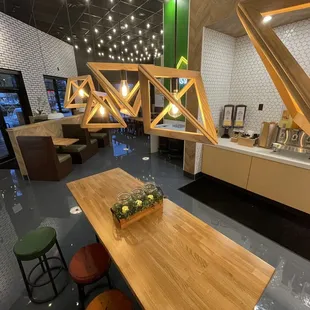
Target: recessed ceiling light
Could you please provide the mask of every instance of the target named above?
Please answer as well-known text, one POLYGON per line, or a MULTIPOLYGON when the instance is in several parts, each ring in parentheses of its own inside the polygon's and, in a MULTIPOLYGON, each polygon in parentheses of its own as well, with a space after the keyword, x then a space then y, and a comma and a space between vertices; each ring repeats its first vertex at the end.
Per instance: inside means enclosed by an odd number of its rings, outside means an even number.
POLYGON ((263 23, 267 23, 271 21, 272 20, 272 16, 268 15, 263 18, 263 23))
POLYGON ((84 42, 87 42, 88 41, 87 38, 84 38, 84 42))
POLYGON ((100 31, 96 28, 94 28, 95 33, 98 33, 100 31))
POLYGON ((147 27, 148 28, 150 28, 150 24, 148 22, 147 27))
POLYGON ((102 45, 104 43, 103 39, 101 39, 100 42, 102 45))

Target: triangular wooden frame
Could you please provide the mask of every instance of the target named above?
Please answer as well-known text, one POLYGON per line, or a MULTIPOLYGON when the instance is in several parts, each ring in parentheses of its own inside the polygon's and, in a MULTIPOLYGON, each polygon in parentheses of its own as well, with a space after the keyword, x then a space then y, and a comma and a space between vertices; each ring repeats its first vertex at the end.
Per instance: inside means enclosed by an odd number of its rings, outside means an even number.
POLYGON ((238 3, 237 13, 244 27, 263 62, 291 116, 296 124, 310 136, 310 79, 303 69, 278 37, 269 24, 262 22, 264 16, 270 16, 303 9, 310 8, 310 2, 302 0, 292 0, 286 1, 274 0, 276 1, 264 0, 257 1, 251 0, 238 3))
POLYGON ((121 116, 118 110, 107 94, 100 92, 96 91, 92 91, 89 98, 84 114, 81 125, 82 128, 94 129, 103 128, 109 128, 107 129, 116 128, 126 128, 127 125, 121 116), (90 123, 92 118, 100 108, 102 105, 106 110, 118 123, 90 123))
POLYGON ((139 65, 139 73, 140 87, 142 103, 143 115, 144 131, 150 134, 189 141, 207 143, 217 144, 218 140, 211 112, 208 103, 202 79, 200 72, 163 67, 160 67, 152 65, 139 65), (192 132, 173 130, 155 127, 158 123, 171 108, 170 103, 151 123, 150 98, 150 83, 154 85, 157 89, 168 101, 178 107, 183 115, 199 132, 192 132), (194 85, 196 90, 199 108, 201 113, 202 123, 201 123, 177 100, 173 96, 156 78, 187 78, 189 83, 178 93, 178 100, 194 85))
POLYGON ((138 64, 131 64, 123 63, 125 64, 115 63, 106 63, 92 62, 88 62, 87 65, 92 72, 95 76, 101 86, 115 105, 116 105, 127 114, 134 117, 138 115, 139 110, 141 106, 140 85, 139 80, 135 85, 125 99, 120 93, 105 77, 102 73, 101 70, 110 71, 119 71, 123 70, 128 71, 138 71, 138 64), (137 97, 132 107, 130 103, 131 100, 138 91, 137 97))
MULTIPOLYGON (((71 108, 69 109, 77 108, 81 108, 86 107, 87 103, 72 103, 75 98, 79 95, 79 90, 83 89, 87 84, 89 84, 90 90, 90 92, 94 91, 95 89, 92 79, 90 75, 86 75, 84 76, 72 77, 68 78, 67 83, 65 96, 64 105, 65 108, 71 108), (71 94, 72 90, 72 86, 76 88, 76 89, 73 94, 71 94), (78 81, 83 81, 80 86, 77 83, 78 81)), ((90 95, 85 92, 84 92, 86 97, 88 98, 89 96, 90 95)))

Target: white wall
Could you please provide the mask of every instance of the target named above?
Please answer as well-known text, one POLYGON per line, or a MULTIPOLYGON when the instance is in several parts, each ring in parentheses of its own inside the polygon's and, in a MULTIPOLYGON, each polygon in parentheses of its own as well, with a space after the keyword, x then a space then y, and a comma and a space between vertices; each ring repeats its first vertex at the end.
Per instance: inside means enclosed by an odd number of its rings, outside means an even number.
MULTIPOLYGON (((209 105, 211 109, 213 119, 216 127, 219 127, 220 119, 220 114, 223 106, 230 103, 230 90, 231 80, 234 62, 235 49, 236 39, 232 37, 210 29, 204 28, 203 36, 202 53, 206 57, 202 57, 201 72, 208 100, 209 105)), ((195 174, 201 171, 202 144, 196 142, 195 174)), ((201 120, 199 114, 198 119, 201 120)))
MULTIPOLYGON (((247 105, 247 112, 245 126, 245 130, 251 129, 258 133, 260 132, 261 123, 264 121, 279 121, 281 117, 284 106, 279 94, 262 62, 250 40, 247 36, 236 38, 220 33, 210 29, 204 29, 203 37, 202 60, 201 70, 206 91, 209 103, 216 126, 218 127, 220 122, 220 113, 226 103, 235 105, 242 104, 247 105), (264 104, 263 111, 258 111, 258 104, 264 104)), ((286 46, 304 69, 307 74, 310 75, 310 19, 275 28, 275 31, 286 46)), ((201 171, 201 145, 197 143, 196 148, 195 174, 201 171)))
POLYGON ((41 96, 45 103, 44 110, 45 114, 50 112, 45 85, 44 84, 43 75, 51 75, 61 77, 77 76, 77 70, 74 51, 72 46, 58 39, 40 31, 26 24, 0 12, 0 68, 21 71, 25 85, 29 101, 33 112, 37 107, 37 98, 41 96))
MULTIPOLYGON (((251 129, 258 133, 260 132, 261 123, 264 121, 279 121, 281 117, 284 107, 283 102, 260 58, 247 35, 236 40, 236 45, 230 95, 230 103, 234 105, 241 104, 247 105, 247 113, 245 125, 245 129, 251 129), (264 104, 263 111, 258 111, 258 104, 264 104)), ((279 37, 295 58, 309 75, 310 73, 310 19, 275 28, 275 30, 279 37)))

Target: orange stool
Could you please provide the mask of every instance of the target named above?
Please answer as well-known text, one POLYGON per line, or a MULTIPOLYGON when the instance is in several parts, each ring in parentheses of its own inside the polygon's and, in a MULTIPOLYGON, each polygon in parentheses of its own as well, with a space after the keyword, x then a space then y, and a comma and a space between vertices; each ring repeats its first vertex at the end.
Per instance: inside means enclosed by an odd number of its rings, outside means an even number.
POLYGON ((99 295, 94 299, 93 299, 89 305, 86 310, 129 310, 133 309, 132 304, 128 297, 124 295, 124 294, 117 290, 109 290, 99 295))
POLYGON ((82 309, 84 309, 84 302, 86 297, 84 287, 94 283, 102 278, 106 276, 108 280, 109 287, 112 288, 110 278, 108 273, 110 265, 110 259, 109 255, 101 243, 95 243, 81 248, 73 257, 69 265, 69 272, 73 280, 77 285, 79 294, 79 298, 80 304, 82 309))

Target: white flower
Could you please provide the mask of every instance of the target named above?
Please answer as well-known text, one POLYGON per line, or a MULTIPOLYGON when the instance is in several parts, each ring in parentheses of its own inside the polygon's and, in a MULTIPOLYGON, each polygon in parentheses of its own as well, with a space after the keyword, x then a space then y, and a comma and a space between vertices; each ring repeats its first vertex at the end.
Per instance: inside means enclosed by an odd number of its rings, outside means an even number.
POLYGON ((140 207, 138 206, 142 206, 142 201, 140 200, 136 200, 136 202, 135 200, 136 206, 140 207))
POLYGON ((154 196, 152 195, 148 195, 147 197, 149 200, 153 200, 154 198, 154 196))

